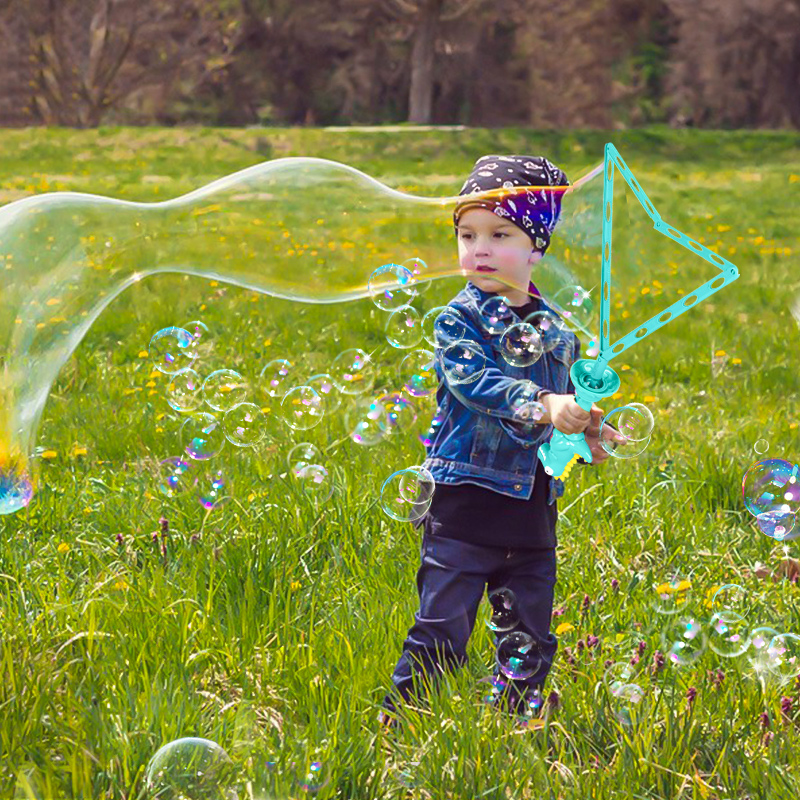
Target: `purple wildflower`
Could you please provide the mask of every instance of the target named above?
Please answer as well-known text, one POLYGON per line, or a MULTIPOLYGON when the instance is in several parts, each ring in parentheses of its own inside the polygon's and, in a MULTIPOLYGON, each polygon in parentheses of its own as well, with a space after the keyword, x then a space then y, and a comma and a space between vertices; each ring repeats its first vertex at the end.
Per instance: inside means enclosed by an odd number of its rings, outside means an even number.
POLYGON ((159 518, 159 522, 162 534, 165 534, 169 532, 169 525, 168 520, 164 517, 159 518))
POLYGON ((642 640, 641 640, 638 645, 638 654, 640 658, 644 653, 647 647, 647 645, 646 641, 642 640))
POLYGON ((770 727, 770 721, 768 712, 764 711, 759 715, 759 719, 762 731, 770 727))
POLYGON ((582 610, 585 611, 590 607, 591 602, 590 598, 588 594, 585 594, 583 599, 582 606, 582 610))
POLYGON ((634 654, 631 659, 629 663, 633 666, 635 666, 639 664, 640 659, 638 655, 634 654))
POLYGON ((611 586, 613 591, 617 591, 617 590, 619 586, 619 581, 615 578, 613 578, 611 582, 611 586))
POLYGON ((665 663, 665 658, 664 654, 657 650, 654 654, 653 659, 653 668, 655 672, 660 671, 663 667, 665 663))
POLYGON ((599 637, 595 636, 596 635, 588 634, 586 642, 588 647, 591 648, 595 647, 599 642, 599 637))
POLYGON ((689 687, 686 695, 689 707, 691 707, 698 693, 696 687, 689 687))
POLYGON ((606 668, 606 669, 611 666, 614 662, 611 660, 605 660, 604 663, 604 668, 606 668))
POLYGON ((122 534, 118 532, 116 535, 116 540, 119 545, 123 545, 124 543, 124 538, 122 534))
POLYGON ((782 696, 780 703, 781 708, 781 712, 784 716, 789 717, 791 713, 792 705, 792 700, 790 697, 782 696))
POLYGON ((560 698, 558 692, 552 691, 548 696, 547 701, 547 705, 552 709, 557 709, 560 705, 560 698))

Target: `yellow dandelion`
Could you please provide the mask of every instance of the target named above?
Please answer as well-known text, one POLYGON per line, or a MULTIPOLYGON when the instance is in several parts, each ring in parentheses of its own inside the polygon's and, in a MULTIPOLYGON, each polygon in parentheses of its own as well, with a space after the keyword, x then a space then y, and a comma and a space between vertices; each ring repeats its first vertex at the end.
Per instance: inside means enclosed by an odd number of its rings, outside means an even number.
POLYGON ((114 587, 115 588, 121 590, 126 590, 130 587, 129 586, 125 580, 120 580, 115 582, 114 587))
POLYGON ((574 625, 568 622, 563 622, 557 626, 555 631, 556 635, 561 635, 574 629, 574 625))
POLYGON ((48 460, 53 459, 57 457, 57 452, 54 450, 46 450, 41 454, 41 458, 48 460))
POLYGON ((57 549, 59 553, 65 553, 69 551, 70 547, 67 543, 62 542, 58 545, 57 549))
POLYGON ((87 448, 75 446, 72 452, 72 456, 75 457, 85 455, 87 454, 87 448))
POLYGON ((293 581, 290 586, 291 591, 295 591, 301 588, 302 584, 298 581, 293 581))
POLYGON ((726 351, 722 350, 718 350, 714 352, 715 357, 722 357, 726 355, 726 351))
POLYGON ((140 350, 137 356, 141 358, 145 358, 149 357, 149 352, 144 350, 140 350))

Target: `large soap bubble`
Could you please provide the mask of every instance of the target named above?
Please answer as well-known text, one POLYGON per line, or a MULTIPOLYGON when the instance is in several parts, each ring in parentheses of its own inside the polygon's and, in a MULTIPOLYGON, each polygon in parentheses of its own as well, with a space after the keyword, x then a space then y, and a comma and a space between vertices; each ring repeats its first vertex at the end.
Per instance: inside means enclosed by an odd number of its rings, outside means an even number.
MULTIPOLYGON (((368 278, 379 266, 400 262, 413 275, 406 287, 418 293, 434 279, 461 277, 451 216, 461 196, 423 197, 400 192, 347 165, 319 158, 289 157, 254 165, 176 198, 156 203, 133 202, 83 193, 57 192, 27 197, 0 207, 0 513, 12 513, 27 505, 36 492, 38 460, 32 460, 38 427, 53 381, 97 318, 126 288, 158 273, 180 273, 227 283, 280 298, 305 303, 341 303, 370 297, 368 278), (286 248, 286 239, 303 243, 303 248, 286 248)), ((562 214, 546 257, 536 265, 535 287, 551 308, 561 314, 554 297, 564 287, 595 286, 601 243, 603 198, 602 163, 567 187, 541 187, 538 194, 562 193, 562 214)), ((368 394, 372 376, 357 359, 333 364, 328 372, 345 394, 368 394)), ((207 333, 195 319, 183 329, 196 345, 183 348, 190 363, 176 364, 173 371, 193 365, 192 352, 200 356, 207 333)), ((638 276, 643 258, 624 258, 614 264, 616 280, 638 276)), ((590 323, 573 314, 570 328, 597 339, 598 319, 594 311, 590 323)), ((385 281, 380 289, 402 296, 404 287, 385 281)), ((648 265, 662 265, 666 257, 656 251, 648 254, 648 265)), ((285 385, 273 400, 280 401, 290 387, 285 385)), ((643 231, 652 227, 650 218, 642 218, 643 231)), ((462 283, 454 282, 454 295, 462 283)))

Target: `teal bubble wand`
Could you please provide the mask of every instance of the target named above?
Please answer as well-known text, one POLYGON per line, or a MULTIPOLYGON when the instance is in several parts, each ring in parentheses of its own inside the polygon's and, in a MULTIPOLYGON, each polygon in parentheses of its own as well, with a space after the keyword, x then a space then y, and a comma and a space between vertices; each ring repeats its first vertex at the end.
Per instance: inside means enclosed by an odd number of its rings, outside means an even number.
MULTIPOLYGON (((608 364, 613 358, 709 297, 739 277, 738 268, 728 260, 664 222, 613 144, 605 145, 602 228, 601 298, 600 309, 600 348, 596 359, 579 359, 571 366, 570 376, 575 388, 575 400, 582 409, 590 411, 594 403, 617 392, 620 386, 620 378, 608 364), (718 268, 721 273, 700 286, 611 345, 609 339, 612 228, 613 214, 613 183, 615 168, 619 171, 653 222, 656 230, 690 250, 718 268)), ((540 446, 538 456, 548 475, 563 479, 567 477, 573 465, 581 458, 591 463, 593 458, 584 433, 565 434, 555 429, 551 441, 540 446)))

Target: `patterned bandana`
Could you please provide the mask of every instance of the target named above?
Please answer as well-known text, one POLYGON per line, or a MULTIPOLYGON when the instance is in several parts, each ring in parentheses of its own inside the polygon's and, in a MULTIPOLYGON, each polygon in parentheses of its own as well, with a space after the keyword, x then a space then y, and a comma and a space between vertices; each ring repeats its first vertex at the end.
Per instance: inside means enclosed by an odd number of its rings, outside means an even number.
POLYGON ((464 195, 482 193, 481 199, 469 200, 458 204, 454 212, 454 226, 457 234, 457 225, 461 214, 469 208, 481 207, 487 209, 517 225, 531 238, 535 249, 544 253, 549 246, 551 236, 560 215, 562 197, 564 190, 535 191, 533 187, 570 185, 565 173, 543 157, 486 155, 478 159, 459 194, 464 195))

